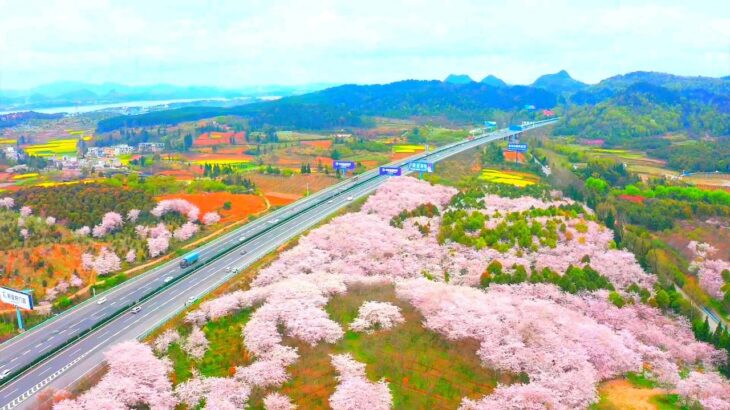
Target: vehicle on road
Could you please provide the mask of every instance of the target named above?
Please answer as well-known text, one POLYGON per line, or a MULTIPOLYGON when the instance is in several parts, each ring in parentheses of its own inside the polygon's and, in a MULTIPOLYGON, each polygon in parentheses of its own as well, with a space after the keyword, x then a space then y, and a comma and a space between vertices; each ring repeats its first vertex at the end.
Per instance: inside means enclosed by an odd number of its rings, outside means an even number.
POLYGON ((135 307, 131 309, 131 313, 134 314, 139 313, 137 312, 141 311, 142 307, 140 306, 135 306, 135 307))
POLYGON ((230 272, 232 271, 232 267, 228 266, 230 267, 226 267, 225 270, 226 272, 230 272))
POLYGON ((186 306, 193 304, 196 300, 196 297, 194 296, 190 296, 185 303, 185 307, 186 306))
POLYGON ((246 239, 245 236, 241 236, 238 238, 238 242, 242 242, 246 239))
POLYGON ((164 278, 164 283, 167 283, 173 280, 173 276, 168 276, 164 278))
POLYGON ((240 253, 240 255, 244 255, 248 253, 247 252, 246 250, 241 250, 240 253))
POLYGON ((326 203, 330 204, 334 202, 333 201, 332 199, 328 199, 330 200, 326 201, 326 203))
POLYGON ((6 378, 10 373, 10 370, 8 369, 6 369, 1 372, 0 373, 0 380, 2 380, 6 378))
POLYGON ((106 302, 107 301, 107 297, 105 296, 97 300, 97 304, 100 305, 106 302))
POLYGON ((190 266, 198 261, 200 256, 198 252, 191 252, 184 256, 183 257, 180 262, 180 267, 183 268, 190 266))
POLYGON ((351 196, 349 196, 345 199, 348 201, 352 201, 353 199, 353 197, 351 196))

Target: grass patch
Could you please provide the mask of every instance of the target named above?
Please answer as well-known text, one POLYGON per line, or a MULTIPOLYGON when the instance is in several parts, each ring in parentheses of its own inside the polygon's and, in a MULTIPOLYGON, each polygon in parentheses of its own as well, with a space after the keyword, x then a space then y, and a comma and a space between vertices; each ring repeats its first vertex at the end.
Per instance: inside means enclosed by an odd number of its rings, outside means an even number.
POLYGON ((680 400, 680 396, 677 394, 666 394, 664 395, 658 395, 654 397, 650 400, 651 403, 656 405, 658 410, 691 410, 688 406, 681 404, 680 400))
POLYGON ((535 175, 522 172, 512 171, 503 171, 491 169, 483 169, 478 179, 489 182, 508 184, 520 187, 536 184, 540 179, 535 175))
POLYGON ((347 294, 333 298, 327 306, 330 317, 342 325, 344 329, 353 321, 361 304, 369 300, 388 301, 400 306, 407 322, 390 331, 382 331, 371 334, 358 333, 347 331, 343 339, 334 345, 321 344, 313 348, 291 339, 286 342, 299 348, 301 359, 289 368, 293 378, 283 387, 283 392, 302 408, 326 408, 328 399, 336 387, 335 373, 330 363, 329 353, 351 353, 355 359, 367 364, 367 375, 372 380, 386 379, 389 383, 395 408, 434 408, 453 409, 458 407, 463 397, 479 398, 492 392, 498 382, 509 383, 516 379, 512 376, 498 373, 482 367, 476 353, 478 346, 476 341, 451 342, 422 327, 423 317, 408 304, 396 299, 393 286, 378 287, 357 287, 349 289, 347 294))
POLYGON ((656 382, 647 378, 645 374, 642 373, 628 372, 626 377, 629 382, 636 387, 645 388, 653 388, 657 386, 656 382))

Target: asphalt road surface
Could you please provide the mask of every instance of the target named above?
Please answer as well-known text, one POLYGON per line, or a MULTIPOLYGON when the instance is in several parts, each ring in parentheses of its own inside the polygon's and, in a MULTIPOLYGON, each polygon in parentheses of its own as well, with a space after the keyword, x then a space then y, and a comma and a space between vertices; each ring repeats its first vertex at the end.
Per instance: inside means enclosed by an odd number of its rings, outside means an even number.
MULTIPOLYGON (((186 275, 179 265, 180 257, 173 260, 89 300, 61 314, 44 324, 0 345, 0 372, 6 369, 16 373, 44 354, 53 353, 25 371, 5 380, 0 391, 0 410, 19 408, 33 408, 36 402, 33 395, 48 386, 57 389, 69 387, 103 363, 103 351, 111 345, 126 340, 143 337, 181 311, 189 300, 199 299, 263 256, 315 225, 327 216, 348 205, 351 201, 371 193, 388 178, 374 170, 349 179, 262 217, 197 249, 200 254, 200 261, 187 270, 194 270, 186 275), (66 342, 136 301, 141 309, 136 314, 127 310, 72 343, 66 342), (164 285, 168 286, 145 300, 142 298, 164 285), (215 256, 230 248, 229 252, 211 260, 215 256)), ((505 138, 517 132, 500 130, 482 135, 470 141, 462 141, 442 147, 435 151, 421 155, 420 159, 435 162, 485 143, 505 138)), ((404 165, 415 160, 410 158, 396 164, 404 165)), ((535 128, 546 124, 536 124, 535 128)))

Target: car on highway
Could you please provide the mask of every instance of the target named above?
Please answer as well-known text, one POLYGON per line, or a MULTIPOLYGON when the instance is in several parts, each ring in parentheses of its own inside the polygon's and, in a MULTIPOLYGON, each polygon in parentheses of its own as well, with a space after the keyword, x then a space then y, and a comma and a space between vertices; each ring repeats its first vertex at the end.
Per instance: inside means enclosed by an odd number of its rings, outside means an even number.
POLYGON ((241 250, 240 253, 240 255, 244 255, 248 253, 247 252, 246 250, 241 250))
POLYGON ((245 236, 241 236, 238 238, 238 242, 243 242, 246 238, 245 236))
POLYGON ((131 313, 134 314, 139 313, 137 312, 141 311, 142 307, 140 306, 135 306, 135 307, 131 309, 131 313))
POLYGON ((229 266, 225 268, 226 273, 227 272, 231 272, 233 269, 233 268, 229 266))
POLYGON ((1 372, 0 373, 0 380, 2 380, 6 378, 10 373, 10 370, 8 369, 6 369, 1 372))
POLYGON ((107 297, 105 296, 97 300, 97 304, 100 305, 106 302, 107 301, 107 297))
POLYGON ((196 297, 194 296, 190 296, 185 303, 186 306, 193 304, 196 300, 196 297))
POLYGON ((345 199, 348 201, 352 201, 353 199, 353 197, 351 196, 349 196, 345 199))
POLYGON ((333 201, 332 199, 328 199, 330 200, 326 201, 326 203, 330 204, 334 202, 333 201))
POLYGON ((164 278, 164 283, 167 283, 173 280, 173 276, 168 276, 164 278))

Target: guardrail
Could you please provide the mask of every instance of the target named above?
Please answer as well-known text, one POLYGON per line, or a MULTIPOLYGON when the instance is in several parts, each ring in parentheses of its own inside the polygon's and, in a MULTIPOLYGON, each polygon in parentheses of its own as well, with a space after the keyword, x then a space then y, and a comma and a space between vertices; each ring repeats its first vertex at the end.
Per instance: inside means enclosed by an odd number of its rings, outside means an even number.
MULTIPOLYGON (((176 276, 172 280, 161 285, 144 294, 139 299, 120 308, 53 348, 37 357, 27 364, 20 367, 1 383, 0 387, 14 380, 23 373, 50 357, 62 352, 66 348, 73 343, 84 338, 93 331, 115 319, 135 305, 143 303, 189 276, 216 261, 221 257, 232 252, 237 248, 270 231, 279 225, 296 217, 327 201, 331 196, 326 194, 334 190, 336 195, 347 192, 380 176, 378 170, 372 170, 359 175, 357 180, 348 179, 319 192, 308 201, 297 204, 294 209, 306 203, 306 207, 298 209, 275 224, 268 225, 262 220, 263 228, 239 242, 237 241, 188 269, 181 274, 176 276), (341 186, 349 184, 349 182, 353 183, 340 190, 341 186)), ((399 161, 395 161, 387 165, 401 167, 412 161, 424 159, 449 149, 462 145, 480 145, 475 142, 494 134, 500 133, 507 130, 499 130, 490 133, 486 133, 472 140, 459 141, 442 147, 436 151, 399 161)), ((219 238, 215 242, 230 238, 243 228, 239 228, 219 238)), ((177 262, 177 258, 165 264, 155 268, 146 274, 136 277, 138 279, 157 269, 168 266, 177 262)), ((271 218, 277 214, 287 212, 288 208, 281 208, 267 216, 271 218)), ((91 301, 91 298, 74 308, 79 308, 83 304, 91 301)), ((113 288, 99 294, 103 295, 113 290, 113 288)), ((507 132, 502 139, 514 133, 507 132)), ((4 405, 0 410, 7 410, 4 405)), ((204 246, 212 246, 211 243, 204 246)), ((33 327, 38 329, 40 325, 33 327)), ((64 371, 60 371, 56 377, 64 371)), ((556 118, 549 121, 556 121, 556 118)))

